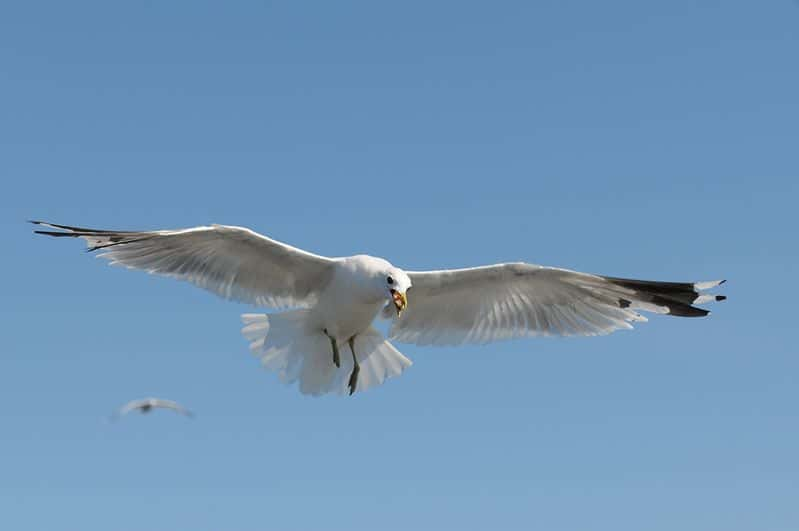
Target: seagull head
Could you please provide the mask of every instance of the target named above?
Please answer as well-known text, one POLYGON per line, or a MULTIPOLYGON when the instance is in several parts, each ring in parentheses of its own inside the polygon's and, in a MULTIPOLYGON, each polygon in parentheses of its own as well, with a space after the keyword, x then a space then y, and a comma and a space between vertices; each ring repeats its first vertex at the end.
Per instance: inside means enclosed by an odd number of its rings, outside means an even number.
POLYGON ((385 285, 391 302, 395 306, 398 318, 408 305, 407 292, 411 286, 411 280, 405 272, 396 268, 392 268, 385 272, 385 285))
POLYGON ((382 313, 383 318, 390 318, 395 311, 398 318, 408 305, 407 293, 411 286, 411 280, 407 273, 381 258, 364 255, 358 255, 342 259, 341 275, 352 275, 350 282, 361 291, 361 296, 371 304, 386 301, 382 313))

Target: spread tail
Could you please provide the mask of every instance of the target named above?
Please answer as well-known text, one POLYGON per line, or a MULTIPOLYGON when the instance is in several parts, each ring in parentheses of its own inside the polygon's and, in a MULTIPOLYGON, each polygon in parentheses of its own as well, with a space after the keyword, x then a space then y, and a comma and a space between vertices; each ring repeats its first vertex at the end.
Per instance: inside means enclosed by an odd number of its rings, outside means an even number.
MULTIPOLYGON (((308 310, 303 309, 274 314, 243 314, 242 319, 245 325, 241 332, 250 342, 250 350, 258 357, 265 368, 279 372, 280 380, 288 384, 298 381, 300 390, 303 394, 318 395, 332 393, 345 394, 349 392, 347 384, 353 366, 352 357, 347 345, 340 345, 341 355, 341 368, 334 366, 330 341, 321 331, 311 330, 306 326, 308 310)), ((387 341, 378 330, 371 327, 355 338, 355 351, 360 365, 357 392, 382 384, 388 378, 398 375, 413 363, 387 341)))

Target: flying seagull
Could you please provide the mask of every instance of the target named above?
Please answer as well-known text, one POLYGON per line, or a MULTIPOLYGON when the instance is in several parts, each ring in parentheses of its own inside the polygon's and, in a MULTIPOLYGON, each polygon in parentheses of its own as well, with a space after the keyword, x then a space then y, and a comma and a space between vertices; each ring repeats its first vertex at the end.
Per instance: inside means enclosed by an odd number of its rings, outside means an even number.
POLYGON ((276 309, 289 309, 281 313, 241 315, 245 324, 242 332, 265 367, 279 372, 282 382, 299 382, 299 390, 304 394, 351 393, 381 384, 385 379, 398 375, 412 363, 389 340, 422 345, 456 345, 542 335, 601 335, 631 327, 631 322, 647 320, 639 311, 686 317, 706 316, 709 312, 694 305, 726 299, 722 296, 702 293, 725 281, 687 283, 644 281, 603 276, 526 263, 506 263, 462 269, 431 271, 404 271, 381 258, 364 255, 330 258, 304 251, 240 227, 215 225, 175 230, 137 231, 113 231, 82 228, 37 221, 31 222, 51 229, 34 232, 55 237, 84 238, 90 252, 98 251, 113 264, 185 280, 225 298, 276 309), (392 320, 388 339, 371 325, 378 315, 392 320))
POLYGON ((169 409, 188 417, 193 417, 192 413, 181 405, 174 401, 156 398, 145 398, 143 399, 133 400, 127 403, 116 412, 112 419, 117 419, 133 411, 138 411, 144 415, 154 409, 169 409))

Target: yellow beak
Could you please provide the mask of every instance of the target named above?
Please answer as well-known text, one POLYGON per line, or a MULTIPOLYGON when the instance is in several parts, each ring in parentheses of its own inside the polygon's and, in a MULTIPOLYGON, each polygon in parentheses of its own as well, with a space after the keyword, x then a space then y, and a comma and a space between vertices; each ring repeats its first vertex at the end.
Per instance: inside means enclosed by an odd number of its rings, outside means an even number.
POLYGON ((407 307, 407 299, 405 293, 400 292, 396 290, 391 290, 393 302, 397 311, 397 316, 399 317, 404 309, 407 307))

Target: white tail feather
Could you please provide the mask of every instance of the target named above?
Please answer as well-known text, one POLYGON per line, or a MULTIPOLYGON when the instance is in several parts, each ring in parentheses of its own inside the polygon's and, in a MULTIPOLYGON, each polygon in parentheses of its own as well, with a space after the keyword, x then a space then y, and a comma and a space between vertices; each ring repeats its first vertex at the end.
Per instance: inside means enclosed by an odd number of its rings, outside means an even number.
MULTIPOLYGON (((298 381, 300 390, 303 394, 320 395, 330 393, 348 393, 347 383, 353 366, 352 356, 346 344, 340 345, 341 368, 337 368, 333 363, 332 348, 329 340, 321 331, 309 330, 306 325, 308 309, 303 309, 268 315, 264 314, 243 314, 242 319, 245 325, 241 332, 250 342, 250 349, 261 361, 265 368, 279 372, 280 380, 288 384, 298 381)), ((361 368, 356 391, 363 391, 381 384, 388 378, 398 375, 413 363, 387 341, 378 330, 371 327, 355 338, 355 351, 361 368)))

